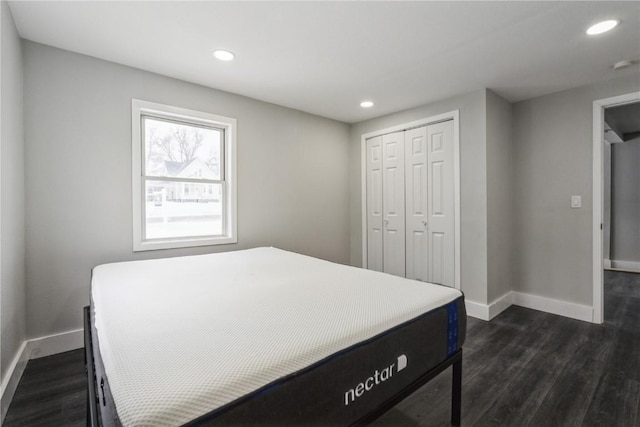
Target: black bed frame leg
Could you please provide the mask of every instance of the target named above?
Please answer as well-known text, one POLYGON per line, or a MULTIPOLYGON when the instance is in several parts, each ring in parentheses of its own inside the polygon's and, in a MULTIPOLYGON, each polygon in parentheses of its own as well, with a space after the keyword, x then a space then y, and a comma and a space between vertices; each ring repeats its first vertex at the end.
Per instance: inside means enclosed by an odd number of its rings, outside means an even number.
POLYGON ((91 328, 89 306, 83 308, 84 326, 85 363, 85 368, 87 375, 87 426, 93 427, 97 427, 100 425, 97 405, 96 400, 96 384, 93 351, 91 337, 91 328))
POLYGON ((461 426, 461 400, 462 378, 462 353, 460 356, 453 364, 452 381, 452 393, 451 416, 451 424, 454 426, 461 426))
POLYGON ((86 399, 86 426, 91 426, 91 418, 90 399, 90 395, 88 391, 87 390, 86 399))

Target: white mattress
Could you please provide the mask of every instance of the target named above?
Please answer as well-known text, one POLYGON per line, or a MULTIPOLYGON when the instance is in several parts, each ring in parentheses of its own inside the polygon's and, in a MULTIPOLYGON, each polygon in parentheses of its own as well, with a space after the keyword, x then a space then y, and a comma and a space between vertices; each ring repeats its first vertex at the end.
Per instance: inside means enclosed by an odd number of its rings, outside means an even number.
POLYGON ((273 248, 258 248, 249 250, 207 255, 107 264, 94 268, 91 292, 100 351, 116 408, 123 426, 161 426, 180 425, 211 411, 273 381, 310 365, 340 350, 368 339, 388 329, 456 299, 462 294, 454 289, 333 263, 273 248))

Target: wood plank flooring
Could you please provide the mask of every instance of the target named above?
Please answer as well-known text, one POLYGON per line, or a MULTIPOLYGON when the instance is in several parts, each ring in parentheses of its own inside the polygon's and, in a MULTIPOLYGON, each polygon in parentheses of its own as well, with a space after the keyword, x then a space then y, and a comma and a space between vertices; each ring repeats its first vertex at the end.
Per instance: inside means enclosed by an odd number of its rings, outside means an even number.
POLYGON ((80 426, 85 425, 86 415, 86 395, 87 391, 83 349, 59 354, 29 361, 17 389, 7 414, 3 426, 80 426))
MULTIPOLYGON (((462 426, 640 426, 640 274, 606 271, 605 276, 605 324, 596 325, 519 307, 512 307, 490 322, 469 318, 463 366, 462 426)), ((29 362, 6 417, 4 426, 84 426, 86 389, 82 350, 77 350, 29 362)), ((447 370, 376 421, 375 426, 444 426, 449 424, 451 373, 447 370)))

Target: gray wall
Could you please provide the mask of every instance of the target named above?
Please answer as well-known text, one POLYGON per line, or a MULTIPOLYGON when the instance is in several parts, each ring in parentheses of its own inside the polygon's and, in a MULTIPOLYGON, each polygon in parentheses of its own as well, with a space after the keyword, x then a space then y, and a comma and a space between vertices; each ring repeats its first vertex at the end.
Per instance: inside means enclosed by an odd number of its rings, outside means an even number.
POLYGON ((611 179, 612 183, 611 192, 611 259, 618 261, 628 261, 640 263, 640 136, 636 139, 611 145, 611 179))
POLYGON ((488 277, 487 302, 491 303, 510 291, 513 285, 513 239, 512 235, 513 221, 513 201, 512 197, 513 169, 512 107, 509 102, 492 92, 487 90, 487 143, 487 234, 488 264, 487 271, 488 277))
POLYGON ((460 110, 461 224, 461 287, 470 301, 486 303, 487 275, 487 194, 486 190, 487 176, 486 151, 486 89, 451 98, 438 102, 351 125, 350 148, 351 239, 351 264, 362 266, 362 205, 361 135, 370 132, 456 110, 460 110))
POLYGON ((513 287, 516 291, 592 306, 593 283, 592 278, 592 121, 593 101, 636 91, 640 86, 637 76, 631 76, 565 91, 521 102, 514 105, 514 209, 514 277, 518 278, 513 287), (570 195, 581 195, 583 208, 570 209, 570 195))
POLYGON ((24 150, 23 125, 23 70, 21 44, 7 2, 0 2, 1 52, 1 88, 0 124, 1 130, 0 163, 0 227, 1 245, 0 249, 1 351, 1 379, 6 380, 7 369, 17 353, 25 337, 26 310, 25 305, 25 249, 24 150))
POLYGON ((89 302, 90 269, 100 263, 154 257, 164 257, 239 249, 263 245, 272 245, 343 263, 349 263, 349 169, 348 125, 289 109, 30 42, 24 42, 27 224, 27 277, 28 337, 32 338, 81 328, 81 308, 89 302), (204 248, 132 253, 131 150, 131 97, 237 118, 238 122, 238 244, 204 248))

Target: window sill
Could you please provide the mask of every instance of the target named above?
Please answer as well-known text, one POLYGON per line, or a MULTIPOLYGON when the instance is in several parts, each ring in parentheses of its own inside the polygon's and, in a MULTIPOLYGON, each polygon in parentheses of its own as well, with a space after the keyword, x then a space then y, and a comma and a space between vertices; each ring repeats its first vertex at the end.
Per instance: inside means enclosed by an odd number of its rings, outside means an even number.
POLYGON ((191 238, 183 238, 160 240, 138 242, 134 242, 133 251, 138 252, 154 250, 171 249, 206 246, 229 244, 237 243, 237 237, 233 236, 219 236, 221 237, 191 238))

